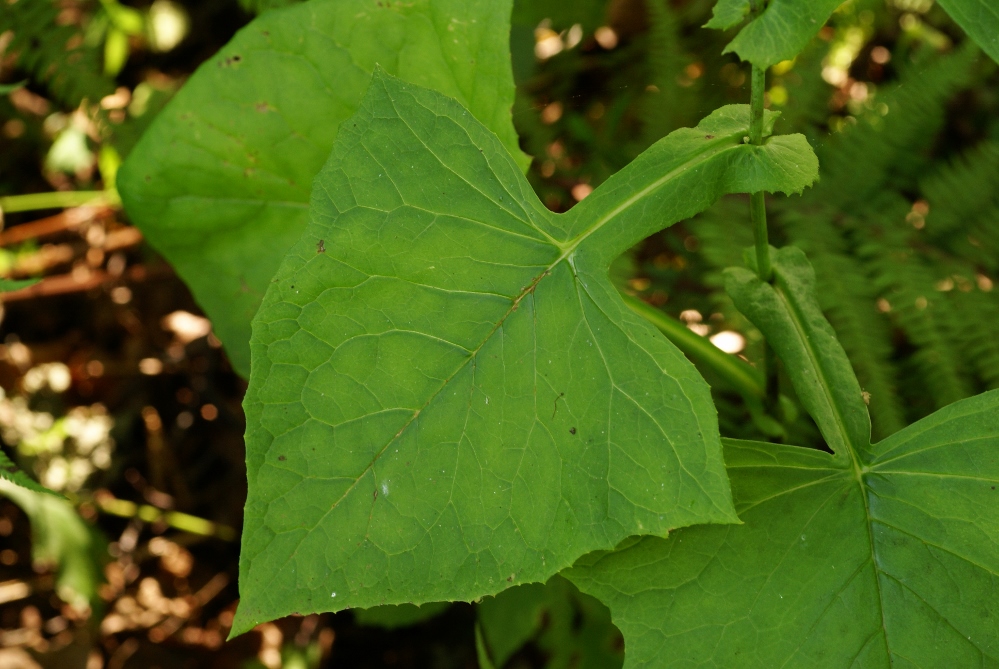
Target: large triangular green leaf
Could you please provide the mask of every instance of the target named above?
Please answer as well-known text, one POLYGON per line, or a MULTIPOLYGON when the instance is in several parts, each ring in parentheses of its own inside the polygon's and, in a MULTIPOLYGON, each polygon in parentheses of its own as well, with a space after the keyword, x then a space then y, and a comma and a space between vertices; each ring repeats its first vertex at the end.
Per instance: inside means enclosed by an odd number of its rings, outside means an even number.
POLYGON ((956 403, 872 446, 859 389, 839 344, 826 338, 828 327, 817 308, 810 269, 800 251, 787 248, 774 255, 775 286, 763 283, 749 274, 735 273, 728 282, 735 304, 761 329, 780 354, 799 394, 836 454, 783 445, 726 441, 725 457, 742 526, 682 528, 667 539, 648 538, 620 552, 590 555, 565 574, 584 591, 605 601, 626 640, 626 667, 714 666, 719 667, 935 667, 996 666, 999 655, 999 390, 956 403))
MULTIPOLYGON (((748 23, 725 48, 725 53, 734 52, 742 59, 764 69, 780 61, 793 59, 820 30, 836 8, 842 4, 842 0, 771 0, 763 11, 748 23)), ((736 26, 750 14, 751 0, 718 0, 714 8, 713 17, 704 27, 726 29, 736 26)))
POLYGON ((459 104, 441 94, 377 73, 358 113, 343 125, 330 160, 315 181, 311 225, 281 267, 253 324, 253 370, 246 398, 248 491, 241 558, 241 600, 234 631, 283 614, 397 603, 475 599, 518 583, 544 581, 588 551, 612 547, 631 534, 664 534, 680 525, 733 521, 710 390, 686 359, 658 332, 624 305, 606 275, 611 260, 642 238, 705 208, 727 191, 800 190, 816 178, 817 163, 803 136, 774 137, 759 147, 744 143, 750 114, 747 106, 724 106, 693 129, 678 130, 660 141, 567 214, 555 215, 543 207, 501 142, 459 104))
POLYGON ((994 0, 939 0, 939 4, 944 8, 954 21, 958 23, 993 60, 999 63, 999 3, 994 0))
POLYGON ((317 0, 264 14, 242 30, 218 55, 203 64, 147 131, 118 174, 117 185, 129 215, 153 246, 173 264, 211 320, 237 371, 248 378, 250 322, 279 263, 306 227, 311 183, 328 156, 340 123, 355 112, 376 64, 406 80, 444 92, 462 102, 527 167, 510 118, 514 89, 508 47, 511 0, 413 0, 406 3, 370 0, 317 0))

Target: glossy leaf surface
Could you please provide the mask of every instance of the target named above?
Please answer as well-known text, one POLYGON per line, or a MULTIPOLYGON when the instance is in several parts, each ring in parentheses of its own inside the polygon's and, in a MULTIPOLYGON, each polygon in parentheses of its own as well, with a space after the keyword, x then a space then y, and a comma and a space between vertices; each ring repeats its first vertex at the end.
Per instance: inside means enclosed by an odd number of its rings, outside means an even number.
POLYGON ((356 111, 376 63, 403 79, 439 90, 461 102, 527 166, 510 119, 514 88, 508 53, 510 0, 417 0, 405 3, 368 0, 318 0, 264 14, 238 33, 221 52, 201 66, 149 129, 121 169, 117 184, 129 215, 150 242, 177 270, 211 320, 237 371, 248 378, 250 323, 266 288, 287 251, 301 235, 307 223, 312 180, 327 159, 341 122, 356 111))
POLYGON ((287 613, 399 603, 474 599, 522 582, 544 581, 591 549, 610 548, 631 534, 663 534, 685 524, 733 521, 709 389, 686 359, 660 333, 626 307, 607 278, 609 262, 639 239, 703 209, 727 191, 800 190, 815 180, 817 163, 803 136, 775 137, 759 148, 743 143, 750 111, 744 106, 723 107, 693 129, 681 129, 660 141, 567 214, 555 215, 545 209, 502 144, 466 110, 441 94, 377 73, 358 114, 344 124, 331 157, 316 181, 310 227, 283 264, 254 323, 252 377, 245 402, 249 485, 241 558, 241 595, 235 631, 287 613))
POLYGON ((565 574, 583 590, 605 601, 625 638, 627 667, 717 666, 772 667, 990 666, 999 661, 999 630, 996 605, 999 584, 999 390, 953 404, 874 445, 869 444, 869 426, 856 380, 816 305, 811 269, 800 250, 784 249, 774 255, 775 286, 761 283, 752 273, 732 272, 727 283, 737 306, 761 329, 780 355, 800 397, 836 454, 777 444, 727 441, 725 457, 742 526, 687 528, 664 539, 646 539, 620 552, 590 555, 565 574))

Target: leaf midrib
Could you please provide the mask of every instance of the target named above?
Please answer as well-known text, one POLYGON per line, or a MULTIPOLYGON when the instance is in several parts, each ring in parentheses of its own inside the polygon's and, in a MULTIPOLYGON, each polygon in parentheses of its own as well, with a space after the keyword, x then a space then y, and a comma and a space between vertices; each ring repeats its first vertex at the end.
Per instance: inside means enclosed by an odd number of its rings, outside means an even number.
POLYGON ((744 130, 708 142, 698 151, 680 165, 645 187, 626 198, 609 212, 599 217, 593 225, 572 239, 557 245, 562 252, 561 256, 551 265, 550 269, 574 253, 579 246, 589 237, 626 210, 659 188, 689 169, 697 166, 715 156, 728 150, 737 148, 742 145, 738 141, 744 134, 744 130), (732 140, 737 140, 737 144, 731 144, 732 140))
POLYGON ((809 361, 815 372, 816 379, 832 413, 839 437, 842 441, 853 466, 855 476, 860 477, 862 471, 858 458, 859 449, 854 445, 834 393, 827 379, 814 346, 803 324, 803 318, 797 308, 795 301, 790 299, 784 289, 776 281, 773 285, 775 293, 783 303, 797 334, 803 345, 802 347, 808 357, 809 361))
POLYGON ((878 563, 873 532, 873 522, 868 495, 873 493, 866 484, 866 467, 862 468, 859 462, 859 449, 854 445, 846 426, 844 419, 823 369, 818 362, 818 357, 812 342, 805 331, 802 322, 802 316, 779 283, 775 282, 773 286, 776 294, 784 303, 793 325, 813 366, 819 384, 831 408, 836 425, 848 453, 856 482, 859 487, 864 507, 871 562, 875 571, 875 586, 878 595, 882 634, 886 652, 891 656, 885 616, 885 602, 879 574, 881 573, 878 563))

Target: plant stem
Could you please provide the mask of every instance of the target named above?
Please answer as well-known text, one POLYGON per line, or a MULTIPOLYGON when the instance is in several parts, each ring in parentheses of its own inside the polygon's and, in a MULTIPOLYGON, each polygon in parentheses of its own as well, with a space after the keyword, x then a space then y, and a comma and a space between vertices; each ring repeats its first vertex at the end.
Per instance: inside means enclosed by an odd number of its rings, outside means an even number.
POLYGON ((0 212, 9 213, 90 205, 94 206, 118 204, 119 200, 116 192, 105 190, 101 191, 59 191, 0 197, 0 212))
POLYGON ((635 297, 622 293, 621 297, 630 309, 656 327, 691 360, 713 370, 726 384, 746 398, 758 401, 764 399, 764 382, 752 367, 735 356, 720 350, 706 338, 691 331, 684 324, 652 306, 635 297))
POLYGON ((765 91, 765 70, 753 64, 751 74, 751 97, 750 142, 754 145, 761 145, 763 140, 764 93, 765 91))
MULTIPOLYGON (((759 191, 750 194, 750 217, 753 228, 756 253, 758 274, 763 281, 770 281, 772 273, 770 259, 765 200, 765 192, 759 191)), ((751 83, 751 105, 750 140, 751 144, 758 146, 763 143, 763 122, 765 79, 765 70, 753 64, 751 83)))
MULTIPOLYGON (((759 191, 750 194, 750 217, 754 235, 758 275, 762 281, 769 282, 773 279, 770 255, 766 213, 765 192, 759 191)), ((763 130, 765 79, 765 69, 753 64, 751 69, 750 132, 750 143, 759 147, 763 142, 763 130)), ((779 385, 777 371, 777 356, 770 344, 764 341, 765 409, 769 412, 774 412, 777 408, 779 393, 779 385)), ((751 0, 751 10, 754 17, 762 13, 764 8, 762 0, 751 0)))
POLYGON ((204 536, 215 536, 227 541, 233 541, 238 538, 238 532, 231 527, 188 514, 176 511, 162 510, 147 504, 140 505, 131 501, 118 499, 108 495, 94 497, 94 502, 100 510, 111 515, 127 518, 137 518, 150 523, 159 521, 167 525, 183 531, 204 536))

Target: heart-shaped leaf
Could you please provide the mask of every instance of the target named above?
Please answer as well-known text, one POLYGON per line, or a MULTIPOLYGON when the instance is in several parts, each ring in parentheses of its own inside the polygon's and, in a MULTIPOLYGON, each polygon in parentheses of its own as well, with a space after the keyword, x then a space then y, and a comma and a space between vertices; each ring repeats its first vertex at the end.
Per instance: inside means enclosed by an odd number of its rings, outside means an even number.
POLYGON ((237 371, 248 378, 250 322, 280 261, 306 228, 312 180, 327 159, 340 123, 356 111, 376 64, 408 81, 439 90, 459 100, 515 154, 524 168, 529 161, 520 152, 510 113, 514 91, 508 46, 511 0, 413 0, 406 3, 368 0, 318 0, 264 14, 242 30, 218 55, 203 64, 151 126, 119 172, 117 184, 129 216, 181 276, 211 320, 237 371))
POLYGON ((606 275, 614 257, 649 234, 704 209, 727 191, 800 190, 816 178, 817 163, 803 136, 774 137, 761 147, 744 143, 750 115, 747 106, 722 107, 694 129, 681 129, 660 141, 567 214, 557 216, 544 208, 501 142, 455 100, 377 72, 359 112, 343 125, 331 157, 315 182, 311 224, 282 266, 253 325, 253 370, 245 402, 249 488, 241 556, 241 600, 234 629, 238 634, 260 621, 289 613, 410 602, 470 600, 519 583, 543 581, 591 550, 611 547, 632 534, 664 535, 673 528, 696 523, 733 521, 710 390, 687 360, 656 330, 626 307, 606 275))
POLYGON ((726 441, 725 457, 742 526, 685 528, 665 539, 647 538, 621 552, 590 555, 565 573, 580 589, 605 601, 626 640, 626 667, 716 666, 721 667, 990 666, 999 661, 999 628, 995 603, 999 594, 999 390, 956 403, 872 446, 859 388, 840 345, 827 337, 829 327, 818 312, 811 269, 798 249, 784 249, 774 255, 775 285, 766 284, 748 273, 736 273, 728 283, 735 303, 763 332, 778 351, 797 390, 836 454, 784 445, 726 441))

